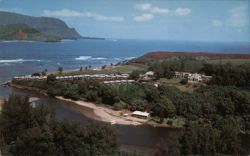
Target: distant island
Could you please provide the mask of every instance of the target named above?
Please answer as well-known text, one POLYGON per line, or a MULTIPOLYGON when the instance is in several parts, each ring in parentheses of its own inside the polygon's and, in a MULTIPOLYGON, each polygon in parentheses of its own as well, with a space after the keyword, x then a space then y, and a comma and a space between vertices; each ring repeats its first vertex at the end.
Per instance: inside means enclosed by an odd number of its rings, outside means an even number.
POLYGON ((65 22, 61 20, 55 18, 43 17, 35 17, 23 15, 15 13, 7 12, 0 11, 0 40, 19 40, 38 41, 53 42, 60 41, 64 39, 70 39, 74 40, 79 39, 103 39, 105 38, 89 37, 83 37, 73 28, 69 28, 65 22))

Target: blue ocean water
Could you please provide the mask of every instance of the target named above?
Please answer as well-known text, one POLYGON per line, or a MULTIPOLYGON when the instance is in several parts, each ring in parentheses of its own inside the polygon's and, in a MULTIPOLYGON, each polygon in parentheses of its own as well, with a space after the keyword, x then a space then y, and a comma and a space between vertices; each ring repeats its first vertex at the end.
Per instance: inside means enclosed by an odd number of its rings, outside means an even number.
POLYGON ((65 69, 78 69, 82 66, 89 66, 87 65, 95 66, 108 65, 111 63, 116 63, 120 61, 129 59, 140 56, 148 52, 157 51, 196 52, 230 53, 250 53, 250 43, 227 43, 180 41, 134 40, 111 40, 87 40, 65 41, 53 43, 37 42, 12 42, 4 41, 0 42, 0 82, 6 81, 16 75, 31 74, 29 73, 41 71, 45 69, 54 70, 61 66, 65 69))

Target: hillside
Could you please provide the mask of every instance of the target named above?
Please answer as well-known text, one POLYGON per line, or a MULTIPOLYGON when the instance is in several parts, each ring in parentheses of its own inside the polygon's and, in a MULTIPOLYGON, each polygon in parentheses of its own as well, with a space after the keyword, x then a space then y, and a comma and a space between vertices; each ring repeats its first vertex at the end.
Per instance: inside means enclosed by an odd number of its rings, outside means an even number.
POLYGON ((7 25, 24 24, 31 28, 35 29, 41 33, 42 34, 48 36, 55 36, 62 39, 77 39, 81 38, 81 37, 77 31, 73 28, 69 28, 66 24, 66 23, 61 20, 55 18, 41 17, 35 17, 23 15, 15 13, 6 12, 0 11, 0 25, 7 25))
POLYGON ((53 36, 47 35, 45 35, 41 33, 38 30, 31 28, 24 24, 13 24, 9 25, 0 25, 0 40, 25 40, 40 41, 51 42, 56 41, 60 41, 61 38, 53 36))
POLYGON ((198 52, 150 52, 148 53, 135 59, 131 60, 131 62, 140 63, 146 63, 151 61, 166 60, 190 60, 203 61, 220 60, 227 59, 225 60, 249 59, 250 61, 250 54, 234 54, 216 53, 198 52))
POLYGON ((250 68, 250 54, 228 54, 220 53, 194 52, 151 52, 142 56, 129 61, 128 63, 139 64, 145 65, 149 67, 150 67, 160 62, 167 62, 170 64, 174 64, 179 67, 184 71, 194 72, 198 72, 202 69, 205 64, 226 64, 228 63, 236 66, 240 65, 249 66, 250 68))

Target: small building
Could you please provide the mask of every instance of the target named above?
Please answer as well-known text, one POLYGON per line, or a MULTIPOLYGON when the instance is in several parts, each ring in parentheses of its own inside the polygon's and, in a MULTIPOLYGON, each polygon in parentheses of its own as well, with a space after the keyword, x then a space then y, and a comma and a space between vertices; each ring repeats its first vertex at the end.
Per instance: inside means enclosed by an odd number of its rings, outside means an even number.
POLYGON ((150 114, 146 112, 136 111, 135 110, 132 114, 132 116, 136 117, 141 118, 147 119, 148 118, 150 114))
POLYGON ((147 77, 152 78, 154 77, 154 72, 153 71, 149 71, 145 73, 146 78, 147 77))
POLYGON ((188 80, 190 81, 197 82, 201 82, 202 80, 201 74, 200 74, 194 73, 196 74, 192 74, 188 76, 188 80))

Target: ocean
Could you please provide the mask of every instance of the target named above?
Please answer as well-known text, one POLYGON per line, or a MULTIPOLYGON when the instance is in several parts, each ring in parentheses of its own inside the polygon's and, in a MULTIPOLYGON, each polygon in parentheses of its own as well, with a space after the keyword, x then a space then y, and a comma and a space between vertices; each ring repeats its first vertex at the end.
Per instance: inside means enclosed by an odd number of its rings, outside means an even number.
POLYGON ((65 40, 61 42, 52 43, 40 42, 36 42, 0 41, 0 83, 4 82, 16 75, 22 75, 42 71, 46 69, 50 71, 55 70, 59 67, 63 67, 65 69, 78 69, 82 66, 83 67, 90 65, 95 66, 109 65, 111 63, 116 63, 124 60, 128 60, 142 55, 148 52, 157 51, 195 52, 229 53, 250 53, 250 43, 228 43, 204 42, 182 41, 173 41, 139 40, 127 40, 123 39, 119 40, 107 39, 109 40, 79 40, 73 41, 69 40, 65 40))

